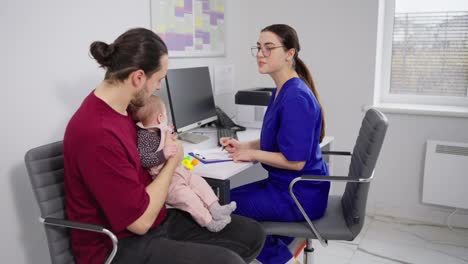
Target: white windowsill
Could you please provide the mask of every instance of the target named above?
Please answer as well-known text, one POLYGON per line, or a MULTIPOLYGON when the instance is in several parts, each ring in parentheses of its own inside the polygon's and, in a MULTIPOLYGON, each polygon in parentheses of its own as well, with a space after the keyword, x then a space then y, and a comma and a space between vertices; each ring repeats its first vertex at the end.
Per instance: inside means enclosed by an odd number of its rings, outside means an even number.
POLYGON ((468 118, 468 107, 458 106, 451 106, 429 105, 401 104, 381 103, 381 104, 363 106, 363 110, 367 110, 370 108, 375 108, 385 113, 407 114, 416 115, 442 116, 453 117, 457 117, 468 118))

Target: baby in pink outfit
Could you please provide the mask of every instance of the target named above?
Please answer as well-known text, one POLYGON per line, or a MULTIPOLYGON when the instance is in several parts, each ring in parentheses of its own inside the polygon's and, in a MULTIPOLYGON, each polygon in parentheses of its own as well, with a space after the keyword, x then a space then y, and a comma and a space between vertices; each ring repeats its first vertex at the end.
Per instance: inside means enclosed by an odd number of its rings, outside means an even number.
MULTIPOLYGON (((172 178, 167 197, 165 202, 171 206, 187 212, 191 214, 195 221, 212 232, 217 232, 223 229, 232 220, 230 215, 236 208, 235 202, 222 206, 218 203, 218 198, 214 193, 212 189, 202 177, 193 173, 181 165, 176 170, 172 178)), ((160 170, 167 159, 174 155, 177 150, 176 145, 166 145, 165 142, 166 137, 171 136, 172 128, 168 127, 167 113, 165 104, 158 96, 152 95, 148 100, 143 107, 132 109, 132 114, 133 118, 137 123, 138 146, 141 162, 143 167, 148 169, 153 178, 157 176, 160 170)))

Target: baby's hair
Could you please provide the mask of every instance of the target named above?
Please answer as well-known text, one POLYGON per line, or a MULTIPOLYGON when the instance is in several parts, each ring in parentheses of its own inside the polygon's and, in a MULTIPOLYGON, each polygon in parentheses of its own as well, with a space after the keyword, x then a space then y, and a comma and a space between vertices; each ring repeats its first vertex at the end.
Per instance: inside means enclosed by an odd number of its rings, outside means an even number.
POLYGON ((155 95, 151 95, 145 102, 143 106, 139 107, 137 107, 133 105, 129 105, 129 110, 134 121, 137 122, 142 122, 143 124, 147 124, 154 115, 161 113, 165 110, 165 105, 163 101, 160 97, 155 95))

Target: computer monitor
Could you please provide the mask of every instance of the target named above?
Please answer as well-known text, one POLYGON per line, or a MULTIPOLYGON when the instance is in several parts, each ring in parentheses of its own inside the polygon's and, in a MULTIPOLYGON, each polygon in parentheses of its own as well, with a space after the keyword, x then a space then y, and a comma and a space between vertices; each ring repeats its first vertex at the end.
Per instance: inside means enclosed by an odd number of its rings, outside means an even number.
POLYGON ((200 67, 173 69, 169 69, 165 80, 166 92, 173 124, 177 133, 182 133, 211 122, 217 120, 216 110, 208 66, 200 67))

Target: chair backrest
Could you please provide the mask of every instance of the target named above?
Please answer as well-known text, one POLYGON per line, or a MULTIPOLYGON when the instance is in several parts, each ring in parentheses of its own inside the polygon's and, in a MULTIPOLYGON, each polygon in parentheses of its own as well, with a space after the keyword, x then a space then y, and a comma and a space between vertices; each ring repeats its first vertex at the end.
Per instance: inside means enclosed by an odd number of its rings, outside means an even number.
MULTIPOLYGON (((348 177, 355 178, 368 178, 372 176, 384 139, 388 125, 388 121, 384 114, 375 109, 371 108, 366 113, 363 119, 355 145, 352 154, 348 177)), ((364 223, 367 197, 370 183, 347 183, 341 202, 342 202, 343 211, 348 227, 355 236, 360 232, 364 223)))
MULTIPOLYGON (((64 181, 64 170, 62 141, 57 142, 35 148, 28 151, 25 156, 25 162, 35 196, 39 206, 42 217, 53 217, 66 219, 65 204, 64 181)), ((53 264, 70 263, 75 263, 70 246, 70 234, 67 228, 45 225, 45 229, 48 243, 51 260, 53 264)))

